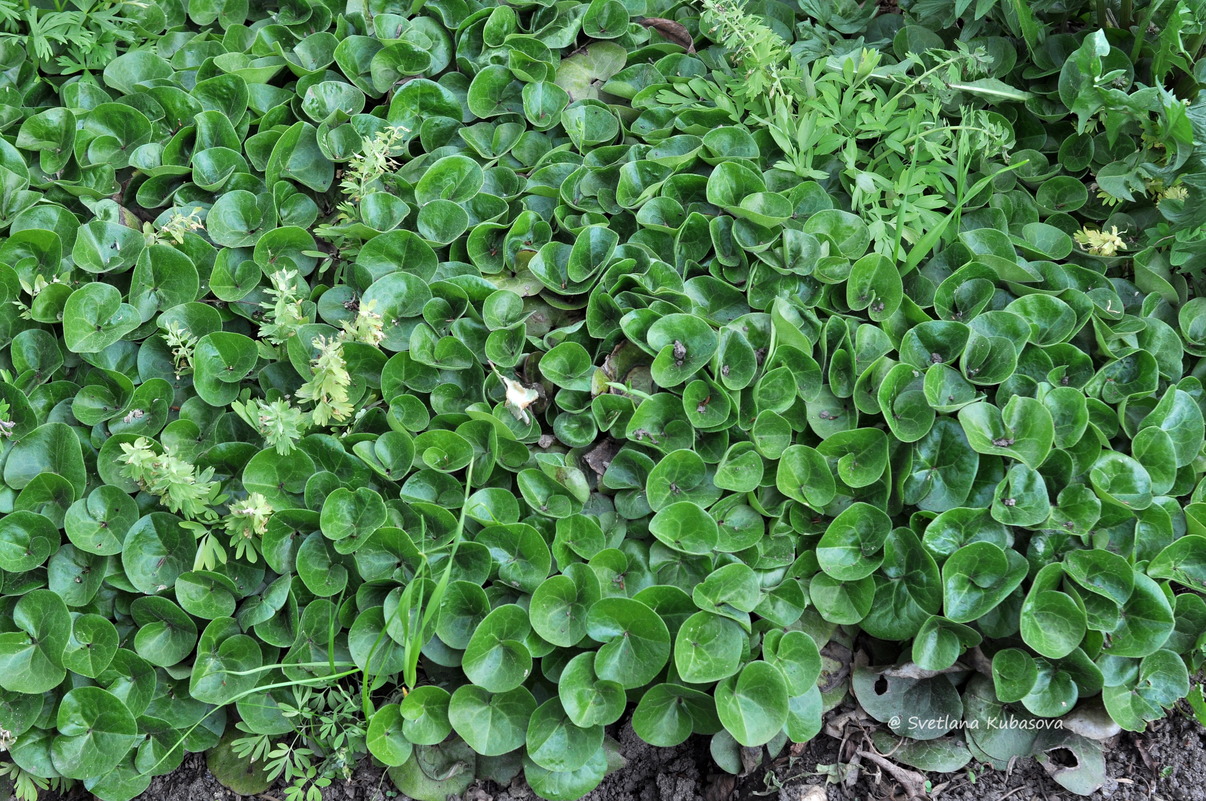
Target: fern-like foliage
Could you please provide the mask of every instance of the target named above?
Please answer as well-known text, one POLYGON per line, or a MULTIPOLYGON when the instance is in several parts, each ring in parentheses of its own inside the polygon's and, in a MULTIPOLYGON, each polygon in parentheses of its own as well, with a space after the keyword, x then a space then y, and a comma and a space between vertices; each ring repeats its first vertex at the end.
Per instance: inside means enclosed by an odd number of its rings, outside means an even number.
MULTIPOLYGON (((764 129, 783 155, 774 168, 802 179, 813 180, 849 198, 849 208, 867 221, 876 250, 887 255, 898 254, 903 243, 915 243, 957 204, 970 176, 991 162, 1004 163, 1013 144, 1009 126, 968 99, 996 100, 1008 90, 1010 99, 1025 99, 1023 94, 985 78, 993 62, 987 51, 958 42, 952 50, 936 49, 891 61, 879 50, 831 37, 824 56, 790 45, 767 23, 751 13, 737 0, 700 0, 703 32, 714 39, 725 54, 709 80, 697 78, 664 91, 658 100, 682 107, 703 103, 725 110, 737 122, 764 129)), ((813 13, 829 20, 833 13, 812 5, 813 13)))

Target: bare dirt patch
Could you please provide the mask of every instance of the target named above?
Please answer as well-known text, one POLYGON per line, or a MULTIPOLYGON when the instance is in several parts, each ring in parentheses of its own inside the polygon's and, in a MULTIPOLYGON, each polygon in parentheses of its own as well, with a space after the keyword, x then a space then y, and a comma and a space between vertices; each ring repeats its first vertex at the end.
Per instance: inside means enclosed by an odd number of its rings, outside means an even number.
MULTIPOLYGON (((657 748, 644 744, 627 725, 615 731, 629 764, 606 779, 585 801, 909 801, 909 793, 888 769, 868 763, 841 782, 829 781, 842 773, 829 767, 850 762, 839 740, 822 735, 805 744, 789 748, 785 754, 739 778, 724 774, 711 765, 706 738, 695 738, 675 748, 657 748)), ((1175 714, 1139 736, 1124 732, 1105 746, 1109 780, 1089 801, 1206 801, 1206 729, 1187 716, 1175 714)), ((929 775, 929 796, 936 801, 1073 801, 1080 798, 1057 785, 1039 764, 1027 758, 1002 771, 979 765, 971 772, 929 775)), ((156 778, 140 801, 237 801, 243 798, 220 785, 208 770, 202 755, 190 755, 176 772, 156 778)), ((380 769, 363 764, 348 782, 336 782, 323 791, 323 801, 406 801, 380 769)), ((471 787, 462 801, 539 801, 520 777, 504 788, 487 781, 471 787)), ((50 794, 47 801, 83 801, 91 796, 79 789, 64 796, 50 794)), ((285 801, 282 786, 253 797, 262 801, 285 801)))

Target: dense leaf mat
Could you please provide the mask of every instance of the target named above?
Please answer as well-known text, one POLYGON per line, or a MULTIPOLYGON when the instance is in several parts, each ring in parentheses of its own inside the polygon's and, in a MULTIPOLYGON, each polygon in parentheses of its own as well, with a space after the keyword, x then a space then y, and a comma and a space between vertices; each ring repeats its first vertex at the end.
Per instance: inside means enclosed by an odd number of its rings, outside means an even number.
POLYGON ((1080 793, 1100 783, 1100 748, 1084 734, 1093 709, 1136 731, 1189 695, 1206 628, 1206 459, 1203 455, 1206 357, 1206 118, 1203 5, 1182 0, 921 0, 884 13, 873 2, 676 0, 294 0, 0 1, 0 743, 0 773, 25 797, 76 781, 106 801, 130 800, 190 751, 210 751, 213 770, 245 794, 283 776, 291 801, 310 799, 370 754, 407 794, 425 801, 521 773, 543 798, 577 799, 622 760, 604 727, 624 719, 656 746, 704 734, 723 769, 742 770, 742 748, 807 740, 848 691, 886 728, 875 745, 898 761, 941 770, 1063 749, 1057 779, 1080 793), (1082 724, 1065 730, 1037 724, 1075 711, 1082 724))

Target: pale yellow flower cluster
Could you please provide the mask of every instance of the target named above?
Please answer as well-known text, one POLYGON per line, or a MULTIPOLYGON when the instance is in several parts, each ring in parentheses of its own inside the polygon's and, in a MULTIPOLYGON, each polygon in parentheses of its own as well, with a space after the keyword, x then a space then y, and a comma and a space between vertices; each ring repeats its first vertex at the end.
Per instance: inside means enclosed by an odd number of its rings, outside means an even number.
POLYGON ((1074 240, 1087 252, 1093 255, 1111 257, 1126 250, 1126 244, 1120 235, 1117 226, 1111 226, 1109 231, 1092 229, 1087 226, 1073 236, 1074 240))

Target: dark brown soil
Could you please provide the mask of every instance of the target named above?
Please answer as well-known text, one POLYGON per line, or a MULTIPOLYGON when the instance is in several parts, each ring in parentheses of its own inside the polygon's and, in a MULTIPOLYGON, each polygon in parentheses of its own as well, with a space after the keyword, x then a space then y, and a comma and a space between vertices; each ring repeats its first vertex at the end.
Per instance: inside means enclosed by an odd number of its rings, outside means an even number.
MULTIPOLYGON (((933 789, 929 797, 938 801, 1068 801, 1087 799, 1091 801, 1206 801, 1206 729, 1192 719, 1178 714, 1150 725, 1148 732, 1137 736, 1125 732, 1105 745, 1108 781, 1103 788, 1089 797, 1071 794, 1049 777, 1045 769, 1033 759, 1020 760, 1006 771, 976 764, 974 777, 968 773, 929 776, 933 789)), ((765 770, 740 779, 735 794, 708 801, 760 801, 767 799, 782 801, 903 801, 909 797, 893 777, 873 766, 854 772, 848 783, 834 784, 827 781, 825 766, 843 763, 839 754, 840 742, 822 735, 772 763, 774 779, 768 780, 765 770), (808 794, 813 786, 824 787, 826 795, 808 794)))
MULTIPOLYGON (((739 778, 721 773, 711 766, 706 739, 694 739, 677 748, 661 749, 643 744, 627 726, 617 733, 629 764, 586 797, 587 801, 907 801, 908 795, 891 774, 873 765, 846 772, 839 784, 827 780, 843 773, 828 766, 846 764, 839 740, 822 735, 739 778)), ((1109 782, 1089 798, 1093 801, 1206 801, 1206 731, 1193 719, 1178 714, 1152 725, 1147 733, 1136 736, 1125 732, 1106 745, 1109 782)), ((974 774, 931 775, 929 797, 937 801, 1064 801, 1081 799, 1058 786, 1038 763, 1025 759, 1002 771, 977 765, 974 774)), ((139 801, 233 801, 242 798, 219 784, 207 770, 203 756, 190 755, 176 772, 157 778, 139 801)), ((358 769, 350 782, 337 782, 323 792, 324 801, 405 801, 379 769, 365 765, 358 769)), ((487 782, 474 786, 464 795, 464 801, 539 801, 520 779, 505 788, 487 782)), ((253 797, 265 801, 284 801, 281 788, 253 797)), ((61 801, 83 801, 87 794, 72 793, 61 801)))
MULTIPOLYGON (((625 768, 607 777, 601 785, 585 797, 586 801, 705 801, 706 779, 700 769, 706 769, 709 759, 706 741, 694 740, 675 748, 656 748, 641 741, 628 725, 617 733, 627 763, 625 768)), ((504 789, 489 783, 471 788, 465 795, 464 801, 540 801, 520 778, 504 789)), ((706 801, 722 801, 710 798, 706 801)))

